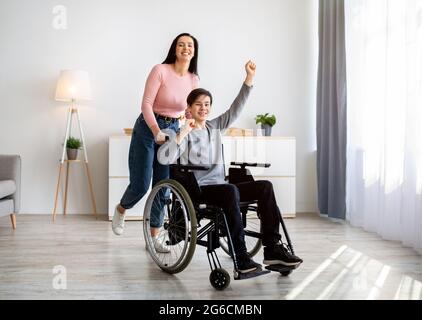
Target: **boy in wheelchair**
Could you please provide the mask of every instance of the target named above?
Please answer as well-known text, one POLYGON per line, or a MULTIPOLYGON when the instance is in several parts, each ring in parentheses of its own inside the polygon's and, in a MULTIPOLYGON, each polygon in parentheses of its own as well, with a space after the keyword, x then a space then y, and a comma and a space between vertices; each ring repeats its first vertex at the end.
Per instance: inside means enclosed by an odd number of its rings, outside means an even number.
POLYGON ((225 214, 229 228, 238 265, 239 272, 245 273, 252 272, 262 267, 259 263, 254 262, 247 252, 245 241, 245 234, 239 204, 241 202, 258 200, 257 213, 261 220, 264 250, 264 265, 298 266, 303 260, 291 253, 280 243, 281 237, 279 230, 281 216, 276 201, 272 184, 268 181, 251 181, 234 184, 228 183, 225 179, 225 174, 222 150, 221 132, 228 128, 239 116, 246 102, 252 88, 252 82, 255 75, 256 65, 249 60, 245 67, 247 75, 239 93, 229 109, 215 119, 207 120, 212 104, 212 96, 210 92, 201 88, 193 90, 187 98, 188 109, 193 119, 188 119, 177 135, 170 138, 168 142, 160 148, 158 155, 159 161, 166 164, 172 163, 178 158, 181 163, 196 165, 206 165, 210 168, 205 171, 193 171, 201 190, 202 203, 221 207, 225 214))

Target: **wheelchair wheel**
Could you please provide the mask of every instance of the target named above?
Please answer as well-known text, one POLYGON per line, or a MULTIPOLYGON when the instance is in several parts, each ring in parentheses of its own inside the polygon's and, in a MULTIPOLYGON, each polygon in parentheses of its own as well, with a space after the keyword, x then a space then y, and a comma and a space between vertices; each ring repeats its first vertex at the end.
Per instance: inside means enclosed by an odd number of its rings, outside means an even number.
POLYGON ((211 284, 215 289, 219 290, 223 290, 229 286, 230 282, 230 277, 227 271, 221 268, 218 268, 213 270, 210 274, 209 279, 211 284))
POLYGON ((195 210, 189 195, 183 186, 175 180, 168 179, 158 182, 152 189, 147 199, 145 207, 144 216, 143 228, 147 249, 155 263, 164 271, 171 274, 180 272, 186 268, 191 260, 196 248, 197 232, 197 223, 195 210), (151 226, 152 214, 155 221, 157 221, 157 216, 161 216, 162 223, 155 241, 170 251, 166 253, 156 251, 154 241, 151 235, 151 226))
MULTIPOLYGON (((262 245, 262 240, 256 237, 248 236, 247 231, 260 232, 261 226, 260 220, 257 216, 256 212, 251 211, 246 214, 246 222, 247 224, 245 230, 245 242, 247 251, 251 257, 252 257, 258 253, 262 245)), ((225 252, 230 256, 229 246, 228 245, 227 238, 224 234, 220 238, 220 245, 224 252, 225 252)))

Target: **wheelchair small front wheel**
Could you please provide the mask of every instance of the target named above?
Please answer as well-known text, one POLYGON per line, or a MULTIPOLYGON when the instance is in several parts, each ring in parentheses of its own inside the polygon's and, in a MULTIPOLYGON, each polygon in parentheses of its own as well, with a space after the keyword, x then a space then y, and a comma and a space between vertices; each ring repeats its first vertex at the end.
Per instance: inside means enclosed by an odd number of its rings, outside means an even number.
POLYGON ((209 279, 211 284, 215 289, 219 290, 223 290, 227 288, 229 286, 230 282, 230 276, 227 271, 221 268, 218 268, 213 270, 210 274, 209 279))
POLYGON ((186 268, 190 262, 195 252, 197 236, 197 224, 196 213, 190 197, 186 190, 181 184, 174 180, 170 179, 159 181, 152 189, 147 199, 144 212, 143 220, 143 226, 144 236, 149 254, 157 265, 164 271, 172 274, 180 272, 186 268), (151 235, 151 228, 155 228, 158 233, 154 238, 151 235), (154 227, 159 224, 161 227, 154 227))

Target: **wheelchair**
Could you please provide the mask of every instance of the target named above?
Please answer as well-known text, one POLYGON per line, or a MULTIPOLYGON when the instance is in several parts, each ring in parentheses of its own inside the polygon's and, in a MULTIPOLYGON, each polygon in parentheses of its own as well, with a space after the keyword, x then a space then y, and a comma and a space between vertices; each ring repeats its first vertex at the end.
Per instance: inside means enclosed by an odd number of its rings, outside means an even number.
MULTIPOLYGON (((170 165, 170 178, 159 182, 153 187, 147 199, 144 214, 143 230, 148 252, 155 263, 164 271, 170 274, 178 273, 184 270, 189 264, 194 254, 196 245, 206 246, 208 260, 211 270, 209 281, 216 290, 224 290, 230 283, 230 275, 221 265, 215 250, 220 248, 233 259, 235 280, 240 280, 267 274, 271 271, 278 272, 283 276, 287 276, 299 265, 293 266, 273 265, 248 273, 242 273, 238 271, 237 263, 230 234, 227 221, 223 211, 220 207, 201 203, 201 190, 194 175, 193 170, 209 170, 207 166, 183 165, 179 164, 170 165), (156 252, 150 230, 150 218, 153 211, 163 213, 163 223, 156 240, 166 245, 171 250, 167 253, 156 252)), ((241 202, 240 206, 245 234, 245 240, 248 253, 252 257, 259 251, 262 245, 262 237, 260 220, 257 214, 257 201, 241 202)), ((269 164, 231 162, 229 170, 228 182, 234 184, 247 181, 254 181, 253 177, 247 167, 269 167, 269 164)), ((284 222, 280 214, 280 221, 286 242, 281 244, 293 255, 294 250, 284 222)))

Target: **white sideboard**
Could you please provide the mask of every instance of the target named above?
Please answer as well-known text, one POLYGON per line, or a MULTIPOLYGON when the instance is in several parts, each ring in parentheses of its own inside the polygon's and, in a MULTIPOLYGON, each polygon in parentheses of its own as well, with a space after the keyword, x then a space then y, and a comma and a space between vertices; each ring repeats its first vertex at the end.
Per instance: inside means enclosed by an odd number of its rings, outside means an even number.
MULTIPOLYGON (((119 202, 129 184, 129 175, 128 156, 131 138, 131 136, 125 135, 115 135, 109 137, 109 186, 108 209, 109 220, 111 220, 114 213, 115 207, 119 202)), ((140 220, 142 217, 145 203, 149 192, 132 208, 126 211, 126 220, 140 220)))
MULTIPOLYGON (((250 169, 256 180, 268 180, 272 182, 274 187, 277 201, 284 217, 294 217, 296 212, 296 156, 296 141, 294 137, 234 137, 224 136, 223 139, 226 169, 227 170, 231 161, 244 162, 271 163, 271 168, 250 168, 250 169)), ((120 200, 129 182, 128 155, 131 137, 126 135, 115 135, 109 137, 109 205, 108 209, 109 213, 109 219, 112 219, 115 206, 120 200)), ((139 202, 136 206, 127 211, 127 220, 137 220, 142 218, 143 210, 148 193, 139 202)))

